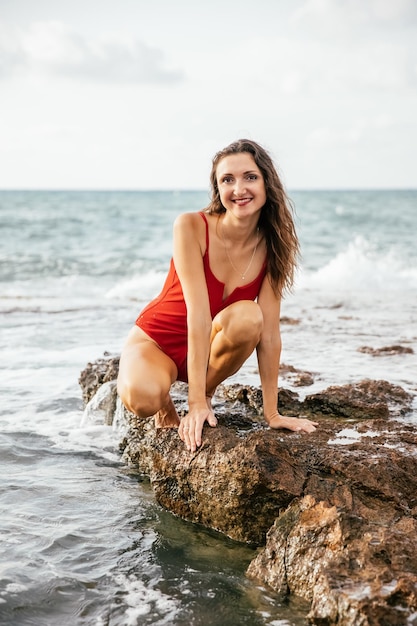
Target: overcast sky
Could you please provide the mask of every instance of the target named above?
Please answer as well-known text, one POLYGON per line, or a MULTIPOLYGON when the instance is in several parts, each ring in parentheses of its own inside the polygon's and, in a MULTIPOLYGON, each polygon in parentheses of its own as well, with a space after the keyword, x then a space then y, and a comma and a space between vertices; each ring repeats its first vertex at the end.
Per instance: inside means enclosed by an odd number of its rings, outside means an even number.
POLYGON ((316 188, 417 188, 417 0, 160 0, 0 0, 0 188, 207 189, 212 155, 237 137, 248 137, 260 142, 270 151, 289 189, 316 188))

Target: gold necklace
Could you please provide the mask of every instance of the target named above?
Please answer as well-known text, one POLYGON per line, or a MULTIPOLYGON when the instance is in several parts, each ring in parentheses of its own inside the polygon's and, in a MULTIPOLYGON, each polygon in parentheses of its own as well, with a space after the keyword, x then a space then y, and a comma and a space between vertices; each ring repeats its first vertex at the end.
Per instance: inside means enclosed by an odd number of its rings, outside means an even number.
POLYGON ((223 222, 221 222, 220 229, 221 238, 223 243, 224 248, 228 259, 232 267, 240 276, 243 281, 250 268, 254 259, 257 249, 259 241, 259 228, 257 228, 257 237, 255 246, 248 265, 242 274, 239 269, 235 266, 229 254, 224 237, 223 232, 223 222))

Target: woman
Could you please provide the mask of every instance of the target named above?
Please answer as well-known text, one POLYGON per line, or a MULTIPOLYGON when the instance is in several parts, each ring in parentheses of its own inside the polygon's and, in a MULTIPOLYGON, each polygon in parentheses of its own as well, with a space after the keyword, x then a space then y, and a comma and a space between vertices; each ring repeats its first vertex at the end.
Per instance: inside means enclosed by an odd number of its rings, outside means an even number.
POLYGON ((298 251, 298 244, 288 200, 270 156, 262 147, 250 140, 239 140, 217 153, 213 160, 211 176, 212 196, 211 203, 204 211, 179 215, 174 224, 174 250, 169 273, 161 294, 142 311, 128 337, 121 355, 118 382, 118 392, 126 408, 141 418, 155 415, 156 427, 176 427, 188 450, 194 452, 201 444, 203 427, 206 420, 213 428, 217 423, 210 401, 219 384, 237 371, 256 348, 263 398, 264 417, 271 428, 310 432, 315 430, 316 422, 280 415, 277 409, 279 363, 281 347, 279 323, 281 298, 284 290, 292 287, 298 251), (175 380, 188 382, 188 414, 180 421, 170 396, 170 387, 175 380))

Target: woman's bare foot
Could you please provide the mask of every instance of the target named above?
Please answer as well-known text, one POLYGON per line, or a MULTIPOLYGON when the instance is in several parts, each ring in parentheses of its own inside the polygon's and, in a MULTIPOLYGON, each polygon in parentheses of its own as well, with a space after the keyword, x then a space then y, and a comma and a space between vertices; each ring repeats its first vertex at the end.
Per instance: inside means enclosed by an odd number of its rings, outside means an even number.
POLYGON ((180 423, 180 420, 172 400, 170 396, 169 397, 168 403, 158 411, 155 415, 155 428, 177 428, 180 423))

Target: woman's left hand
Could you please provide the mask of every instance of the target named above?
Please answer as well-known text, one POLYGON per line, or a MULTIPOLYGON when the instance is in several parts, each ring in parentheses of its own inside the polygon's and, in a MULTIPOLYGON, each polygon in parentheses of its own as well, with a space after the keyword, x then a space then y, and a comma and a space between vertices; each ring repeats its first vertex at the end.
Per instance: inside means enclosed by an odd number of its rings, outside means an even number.
POLYGON ((277 412, 266 419, 270 428, 275 429, 287 429, 296 432, 305 432, 309 433, 314 432, 319 424, 306 418, 300 418, 287 416, 283 416, 277 412))

